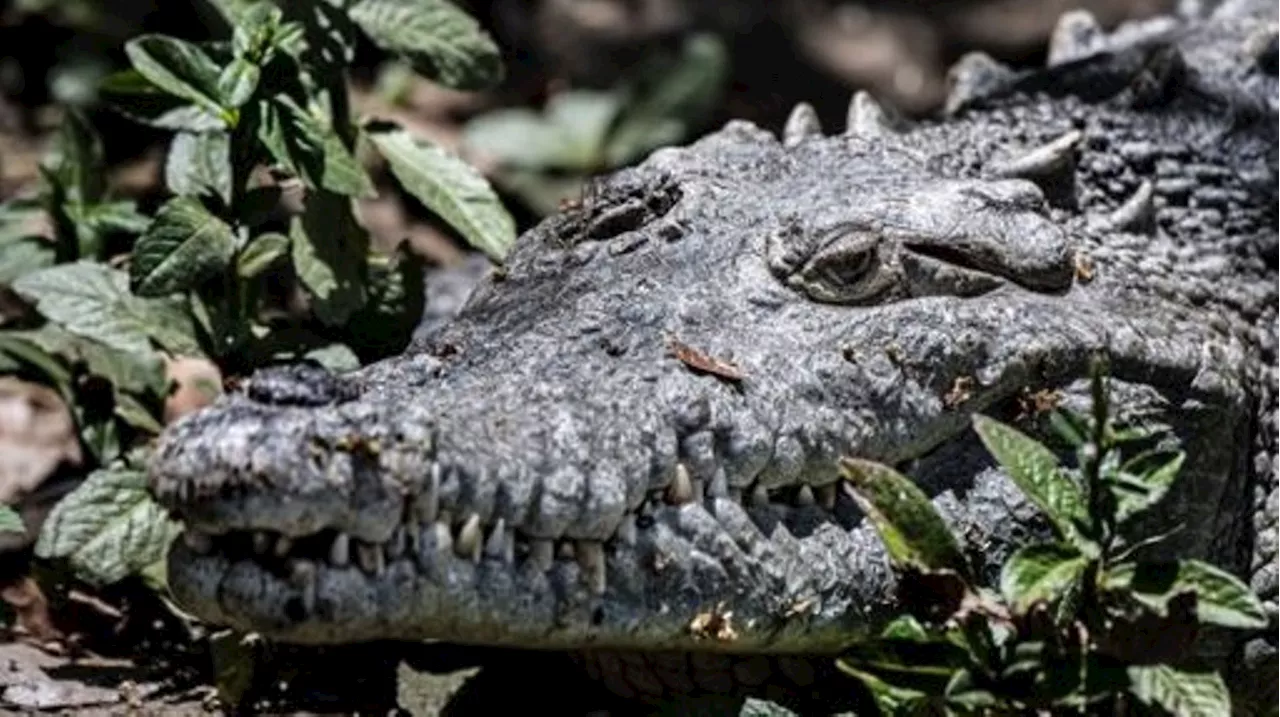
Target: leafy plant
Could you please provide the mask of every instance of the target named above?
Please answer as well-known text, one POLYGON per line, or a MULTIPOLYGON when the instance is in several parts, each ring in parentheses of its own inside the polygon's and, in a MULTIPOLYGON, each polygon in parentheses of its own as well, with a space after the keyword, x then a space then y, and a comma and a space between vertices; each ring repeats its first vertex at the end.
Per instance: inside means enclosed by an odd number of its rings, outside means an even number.
POLYGON ((92 457, 88 479, 53 509, 35 546, 38 557, 64 560, 78 577, 100 585, 138 573, 161 586, 163 554, 176 530, 145 491, 143 472, 149 443, 162 428, 169 393, 165 363, 184 356, 208 359, 226 376, 242 375, 270 361, 309 359, 343 371, 403 349, 423 310, 422 266, 405 251, 389 257, 372 251, 354 201, 377 193, 363 157, 384 163, 403 188, 475 247, 500 261, 514 240, 515 226, 484 178, 457 157, 387 121, 354 121, 347 105, 347 72, 359 42, 371 42, 441 84, 458 89, 484 88, 502 79, 499 50, 473 19, 447 0, 294 0, 210 0, 231 31, 228 40, 196 43, 156 33, 135 37, 124 45, 131 68, 103 79, 99 93, 111 108, 141 123, 173 132, 164 167, 164 185, 172 195, 150 216, 107 192, 101 139, 83 114, 70 109, 44 163, 39 192, 0 205, 0 292, 19 300, 0 333, 0 370, 59 390, 92 457))
POLYGON ((998 592, 977 586, 957 541, 921 490, 909 479, 878 463, 844 459, 843 474, 902 575, 902 593, 914 596, 915 610, 891 622, 877 637, 851 646, 839 659, 839 667, 863 682, 884 714, 1002 714, 1034 711, 1230 715, 1230 696, 1220 676, 1185 659, 1200 626, 1257 629, 1268 624, 1261 604, 1245 584, 1226 572, 1198 560, 1144 560, 1137 557, 1169 534, 1135 540, 1129 529, 1168 494, 1186 455, 1162 442, 1164 426, 1117 425, 1110 416, 1104 363, 1093 365, 1091 415, 1059 411, 1052 416, 1053 426, 1075 450, 1075 468, 1066 468, 1048 448, 1014 428, 981 415, 973 417, 977 435, 1013 481, 1049 519, 1057 540, 1022 547, 1003 564, 998 592))
POLYGON ((657 148, 685 140, 707 120, 724 87, 729 63, 723 43, 712 34, 690 36, 675 60, 658 60, 638 70, 632 80, 609 90, 568 90, 552 96, 541 113, 529 108, 500 109, 475 118, 466 125, 465 136, 469 148, 498 162, 494 180, 542 215, 554 212, 561 201, 577 193, 590 175, 628 165, 657 148))

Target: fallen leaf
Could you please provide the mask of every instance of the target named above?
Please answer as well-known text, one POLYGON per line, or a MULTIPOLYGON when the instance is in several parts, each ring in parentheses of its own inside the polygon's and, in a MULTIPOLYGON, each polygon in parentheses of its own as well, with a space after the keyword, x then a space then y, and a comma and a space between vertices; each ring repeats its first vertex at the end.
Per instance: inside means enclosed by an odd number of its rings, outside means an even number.
POLYGON ((741 369, 731 362, 713 357, 673 338, 669 338, 668 345, 675 357, 683 363, 696 371, 711 374, 723 379, 735 382, 743 380, 745 376, 741 369))

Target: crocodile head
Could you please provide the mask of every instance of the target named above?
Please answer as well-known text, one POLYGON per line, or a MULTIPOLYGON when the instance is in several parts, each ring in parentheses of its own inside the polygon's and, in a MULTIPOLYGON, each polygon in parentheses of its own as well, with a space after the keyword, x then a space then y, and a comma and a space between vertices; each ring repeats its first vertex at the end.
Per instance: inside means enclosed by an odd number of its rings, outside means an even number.
POLYGON ((456 319, 394 358, 341 377, 305 366, 256 374, 247 389, 168 428, 151 468, 153 491, 187 526, 170 557, 170 581, 182 604, 201 616, 296 643, 423 638, 507 646, 798 653, 828 651, 890 613, 893 579, 878 541, 839 482, 838 458, 849 455, 901 465, 986 547, 1025 536, 1030 514, 981 450, 969 426, 975 410, 1013 418, 1025 392, 1046 389, 1073 396, 1094 352, 1107 351, 1123 391, 1118 405, 1194 416, 1207 448, 1186 469, 1194 476, 1183 503, 1196 537, 1228 532, 1215 516, 1240 484, 1237 460, 1245 402, 1238 375, 1245 353, 1229 331, 1217 331, 1180 294, 1208 280, 1178 268, 1198 256, 1177 257, 1149 282, 1133 267, 1154 237, 1120 230, 1134 251, 1101 250, 1082 212, 1050 206, 1041 190, 1046 175, 1075 172, 1081 132, 1041 124, 1061 140, 1011 159, 988 150, 1030 139, 1016 123, 987 124, 965 148, 949 126, 911 140, 891 138, 864 97, 855 101, 850 134, 822 137, 802 107, 781 140, 741 121, 687 148, 665 150, 593 187, 579 205, 548 219, 520 238, 505 270, 484 281, 456 319), (1084 269, 1083 248, 1097 249, 1095 271, 1084 269))

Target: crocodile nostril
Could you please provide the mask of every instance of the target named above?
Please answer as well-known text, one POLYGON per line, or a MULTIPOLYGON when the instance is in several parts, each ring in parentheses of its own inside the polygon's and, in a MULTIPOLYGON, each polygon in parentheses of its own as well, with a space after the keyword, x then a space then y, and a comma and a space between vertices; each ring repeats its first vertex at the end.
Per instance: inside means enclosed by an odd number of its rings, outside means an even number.
POLYGON ((293 364, 269 367, 256 371, 249 380, 247 390, 248 397, 257 402, 270 405, 305 406, 319 406, 345 402, 355 399, 358 393, 355 387, 319 364, 305 362, 293 364))

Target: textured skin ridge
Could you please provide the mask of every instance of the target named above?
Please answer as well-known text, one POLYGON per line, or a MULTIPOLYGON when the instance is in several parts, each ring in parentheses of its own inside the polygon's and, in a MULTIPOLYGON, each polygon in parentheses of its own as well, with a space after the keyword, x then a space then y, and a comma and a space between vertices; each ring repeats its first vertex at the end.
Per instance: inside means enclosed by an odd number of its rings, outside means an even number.
POLYGON ((1277 159, 1276 8, 1261 2, 1230 2, 1200 21, 1161 19, 1099 35, 1079 13, 1064 18, 1047 69, 1019 74, 974 56, 956 65, 948 117, 908 127, 898 124, 867 95, 855 95, 843 134, 825 135, 809 109, 798 107, 781 138, 738 120, 687 147, 665 149, 601 182, 577 205, 521 236, 506 268, 482 282, 455 320, 434 327, 401 356, 338 378, 313 368, 274 369, 254 376, 248 389, 169 428, 151 470, 153 491, 189 528, 169 558, 173 590, 196 615, 290 641, 328 643, 391 637, 581 651, 584 665, 619 693, 635 695, 751 687, 762 671, 782 671, 797 690, 813 675, 799 665, 892 616, 894 580, 878 539, 836 484, 835 459, 851 454, 896 464, 926 488, 990 576, 1011 551, 1045 526, 968 431, 970 413, 980 410, 1046 436, 1031 395, 1085 408, 1089 357, 1108 352, 1121 415, 1171 424, 1189 452, 1182 478, 1150 529, 1186 524, 1168 549, 1246 574, 1273 617, 1272 629, 1243 646, 1223 639, 1208 650, 1232 661, 1241 685, 1276 686, 1276 459, 1277 159))

